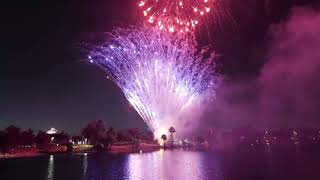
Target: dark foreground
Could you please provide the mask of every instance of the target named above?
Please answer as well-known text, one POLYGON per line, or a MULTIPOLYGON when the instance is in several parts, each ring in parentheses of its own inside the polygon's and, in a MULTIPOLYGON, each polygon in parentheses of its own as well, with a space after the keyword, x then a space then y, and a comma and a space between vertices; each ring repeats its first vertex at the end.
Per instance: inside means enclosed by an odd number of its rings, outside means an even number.
POLYGON ((288 179, 293 180, 320 179, 320 151, 314 149, 308 150, 297 149, 257 150, 235 150, 232 152, 213 151, 209 152, 203 152, 176 150, 162 150, 150 153, 136 154, 87 154, 79 154, 69 155, 65 154, 57 155, 19 158, 5 159, 0 159, 0 180, 25 179, 39 180, 50 179, 68 179, 72 180, 81 179, 101 180, 106 179, 188 179, 240 180, 265 180, 269 179, 284 180, 288 179))

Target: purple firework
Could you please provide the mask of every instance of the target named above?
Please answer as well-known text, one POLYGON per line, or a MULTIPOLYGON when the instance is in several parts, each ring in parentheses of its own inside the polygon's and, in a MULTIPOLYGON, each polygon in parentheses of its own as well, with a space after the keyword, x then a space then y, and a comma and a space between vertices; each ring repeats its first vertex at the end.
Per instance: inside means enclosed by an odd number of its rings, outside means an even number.
POLYGON ((215 91, 218 84, 219 77, 214 70, 215 66, 213 55, 202 49, 197 52, 194 37, 190 35, 182 37, 159 31, 152 28, 130 28, 126 29, 118 28, 111 36, 109 40, 101 45, 95 46, 90 50, 89 57, 90 62, 97 65, 107 73, 107 77, 118 85, 122 90, 127 99, 154 133, 156 138, 168 132, 169 127, 174 126, 178 130, 182 128, 191 121, 195 121, 199 118, 200 112, 204 109, 204 105, 215 97, 215 91))

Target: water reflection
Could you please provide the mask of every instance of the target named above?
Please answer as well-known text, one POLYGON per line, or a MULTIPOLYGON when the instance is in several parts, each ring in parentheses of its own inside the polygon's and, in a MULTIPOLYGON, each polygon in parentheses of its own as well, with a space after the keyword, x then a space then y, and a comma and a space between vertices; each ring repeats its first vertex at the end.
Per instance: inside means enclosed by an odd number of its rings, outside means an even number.
POLYGON ((241 180, 255 179, 259 180, 280 179, 320 179, 319 163, 320 161, 319 149, 302 149, 294 151, 293 149, 286 149, 274 147, 270 149, 237 149, 236 151, 224 152, 195 152, 174 150, 160 151, 151 153, 135 154, 126 154, 114 155, 102 153, 103 154, 91 154, 86 156, 82 154, 66 155, 55 155, 47 157, 43 156, 29 158, 5 159, 0 160, 0 180, 13 179, 24 179, 41 180, 46 179, 50 180, 69 179, 88 179, 92 180, 117 179, 188 179, 241 180))
MULTIPOLYGON (((213 176, 210 171, 206 168, 208 159, 204 159, 204 154, 197 152, 182 152, 178 150, 169 152, 165 152, 162 150, 159 151, 154 153, 138 154, 132 154, 128 156, 127 163, 127 175, 126 179, 205 179, 208 177, 213 176)), ((218 164, 213 162, 211 165, 214 165, 213 169, 219 169, 218 164)), ((213 161, 215 159, 210 159, 213 161)))
POLYGON ((48 164, 47 179, 49 180, 53 180, 54 166, 54 159, 53 155, 50 155, 49 161, 48 164))
POLYGON ((85 176, 87 172, 88 162, 87 152, 86 154, 85 152, 83 159, 83 176, 85 176))

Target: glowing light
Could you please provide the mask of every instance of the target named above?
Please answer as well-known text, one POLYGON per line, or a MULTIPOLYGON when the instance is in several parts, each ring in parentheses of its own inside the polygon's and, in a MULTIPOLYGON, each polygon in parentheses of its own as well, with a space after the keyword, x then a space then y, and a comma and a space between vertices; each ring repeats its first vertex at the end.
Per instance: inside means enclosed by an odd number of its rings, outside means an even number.
POLYGON ((53 180, 54 168, 54 159, 53 155, 50 155, 49 162, 48 162, 47 177, 48 180, 53 180))
POLYGON ((215 64, 213 55, 212 57, 208 51, 196 51, 196 44, 193 36, 174 36, 165 32, 159 31, 155 28, 138 28, 120 29, 115 30, 109 42, 98 46, 91 47, 89 54, 96 65, 104 70, 107 74, 110 80, 114 81, 122 90, 126 98, 139 114, 153 132, 156 138, 160 138, 162 134, 167 133, 170 126, 174 126, 179 131, 186 122, 197 121, 199 117, 200 113, 196 113, 204 109, 206 103, 214 100, 216 87, 220 78, 214 71, 215 64), (108 48, 111 43, 115 48, 108 48), (109 62, 104 60, 109 58, 109 62), (202 55, 206 52, 206 56, 202 55))
MULTIPOLYGON (((168 133, 168 129, 171 127, 167 125, 168 126, 162 125, 160 125, 154 132, 154 136, 156 137, 160 137, 164 134, 167 135, 168 133)), ((163 145, 162 143, 161 145, 163 145)))
POLYGON ((209 13, 211 11, 210 6, 215 4, 217 2, 214 0, 143 0, 138 3, 138 7, 142 10, 144 16, 146 16, 149 23, 154 23, 149 20, 150 16, 153 16, 156 23, 161 21, 163 25, 163 29, 168 30, 166 31, 173 32, 172 27, 183 31, 188 22, 193 21, 199 21, 205 13, 209 13), (179 22, 176 21, 179 20, 179 22))
POLYGON ((169 32, 174 32, 174 27, 170 27, 169 30, 169 32))
POLYGON ((141 7, 145 5, 145 3, 146 2, 142 1, 139 3, 139 7, 141 7))
MULTIPOLYGON (((49 134, 56 134, 58 131, 54 128, 52 128, 45 133, 49 134)), ((91 60, 93 62, 89 57, 91 63, 91 60)))

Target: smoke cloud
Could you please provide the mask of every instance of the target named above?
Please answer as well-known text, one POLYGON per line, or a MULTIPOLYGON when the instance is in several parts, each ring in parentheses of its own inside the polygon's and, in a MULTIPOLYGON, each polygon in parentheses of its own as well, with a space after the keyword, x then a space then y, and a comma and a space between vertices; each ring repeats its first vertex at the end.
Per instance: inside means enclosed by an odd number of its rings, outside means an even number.
POLYGON ((228 128, 248 126, 256 128, 271 128, 320 127, 320 24, 320 13, 312 9, 304 7, 305 8, 293 8, 286 21, 271 26, 269 31, 271 39, 267 53, 266 62, 261 69, 259 76, 254 78, 241 78, 241 80, 232 80, 232 82, 224 82, 217 94, 217 99, 214 105, 212 105, 210 112, 205 116, 203 124, 216 128, 228 128))
POLYGON ((262 87, 262 91, 260 107, 262 118, 267 126, 290 126, 294 127, 309 126, 320 126, 320 122, 318 118, 320 117, 320 38, 320 13, 308 8, 294 8, 288 21, 271 27, 271 31, 273 39, 269 52, 269 60, 262 69, 259 81, 262 87))

